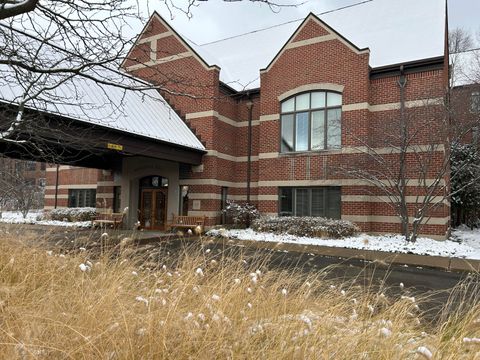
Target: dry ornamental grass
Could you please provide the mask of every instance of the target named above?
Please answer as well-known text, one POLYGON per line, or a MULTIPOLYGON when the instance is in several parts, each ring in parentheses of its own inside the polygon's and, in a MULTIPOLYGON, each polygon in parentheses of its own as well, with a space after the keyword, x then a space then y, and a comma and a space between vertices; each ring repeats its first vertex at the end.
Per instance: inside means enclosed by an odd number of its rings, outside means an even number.
MULTIPOLYGON (((464 307, 446 314, 434 325, 423 318, 418 306, 423 300, 410 297, 385 295, 387 289, 369 290, 350 282, 331 282, 319 273, 307 275, 298 271, 268 270, 262 258, 225 257, 218 252, 214 258, 207 247, 196 250, 187 248, 155 262, 137 258, 135 253, 125 248, 118 255, 111 252, 100 254, 78 251, 65 255, 58 249, 48 251, 44 247, 21 244, 18 240, 2 233, 0 245, 0 351, 4 359, 467 359, 480 358, 480 312, 477 298, 464 298, 464 307)), ((459 288, 457 294, 466 294, 459 288)))

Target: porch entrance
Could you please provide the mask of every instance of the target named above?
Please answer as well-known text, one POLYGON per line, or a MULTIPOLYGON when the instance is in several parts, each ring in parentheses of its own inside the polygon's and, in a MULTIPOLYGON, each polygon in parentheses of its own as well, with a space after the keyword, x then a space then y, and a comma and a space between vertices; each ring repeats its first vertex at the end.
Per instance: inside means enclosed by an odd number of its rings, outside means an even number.
POLYGON ((168 184, 168 180, 160 176, 148 176, 140 180, 140 191, 139 218, 141 227, 147 230, 164 230, 166 225, 167 215, 168 184))

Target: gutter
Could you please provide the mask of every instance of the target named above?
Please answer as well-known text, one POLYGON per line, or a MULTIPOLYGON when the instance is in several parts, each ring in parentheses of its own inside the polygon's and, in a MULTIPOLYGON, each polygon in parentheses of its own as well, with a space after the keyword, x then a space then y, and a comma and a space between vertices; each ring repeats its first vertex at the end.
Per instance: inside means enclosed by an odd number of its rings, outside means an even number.
POLYGON ((253 106, 253 102, 251 99, 250 94, 248 94, 248 100, 246 104, 248 111, 248 130, 247 153, 247 203, 250 204, 251 192, 251 167, 252 145, 252 128, 253 106))

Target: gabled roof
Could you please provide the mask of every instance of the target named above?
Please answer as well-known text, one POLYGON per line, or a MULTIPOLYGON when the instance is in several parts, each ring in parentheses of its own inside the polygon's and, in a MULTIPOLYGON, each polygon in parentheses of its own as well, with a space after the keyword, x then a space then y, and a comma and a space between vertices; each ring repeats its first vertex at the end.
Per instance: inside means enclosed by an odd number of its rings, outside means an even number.
MULTIPOLYGON (((201 151, 205 150, 203 145, 174 110, 168 104, 156 90, 125 90, 116 86, 99 84, 92 80, 76 76, 52 90, 45 92, 37 98, 28 102, 27 107, 33 109, 100 126, 168 143, 201 151)), ((14 83, 13 70, 3 64, 0 68, 3 77, 0 83, 0 101, 17 105, 23 93, 22 84, 14 83), (13 81, 8 81, 9 77, 13 81)), ((95 76, 102 79, 108 79, 112 82, 131 88, 140 88, 144 85, 130 76, 125 76, 116 71, 112 71, 105 69, 95 69, 95 76)))
POLYGON ((283 52, 292 41, 294 41, 295 37, 300 34, 305 25, 311 21, 315 22, 324 29, 326 29, 328 33, 338 40, 345 44, 350 49, 357 53, 363 53, 370 52, 368 48, 361 49, 344 37, 339 33, 330 27, 326 22, 321 20, 319 17, 312 13, 310 13, 303 21, 293 33, 280 50, 270 62, 266 68, 260 71, 267 71, 271 67, 278 57, 280 57, 283 52))
MULTIPOLYGON (((200 56, 190 42, 179 34, 177 32, 156 10, 154 12, 139 34, 136 39, 135 44, 141 43, 143 37, 150 25, 154 21, 158 21, 162 25, 168 29, 170 29, 173 35, 187 50, 187 51, 191 52, 194 57, 206 68, 210 69, 215 68, 220 70, 217 65, 207 63, 205 59, 200 56)), ((132 47, 125 57, 119 67, 124 68, 127 60, 130 56, 135 46, 132 47)))
MULTIPOLYGON (((417 60, 444 56, 446 12, 445 0, 375 0, 361 5, 317 16, 358 49, 370 48, 370 66, 374 68, 417 60)), ((225 39, 199 45, 188 41, 189 45, 210 65, 218 65, 221 69, 219 80, 238 91, 260 87, 259 70, 267 67, 299 26, 304 19, 294 21, 225 39)))

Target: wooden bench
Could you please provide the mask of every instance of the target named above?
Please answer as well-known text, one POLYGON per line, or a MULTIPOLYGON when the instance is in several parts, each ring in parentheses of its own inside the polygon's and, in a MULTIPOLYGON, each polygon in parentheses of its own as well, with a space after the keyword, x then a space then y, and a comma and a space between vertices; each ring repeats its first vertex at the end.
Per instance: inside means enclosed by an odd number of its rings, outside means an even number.
POLYGON ((168 230, 174 228, 185 228, 190 229, 194 228, 198 226, 201 226, 203 231, 203 229, 205 224, 205 216, 184 216, 174 215, 172 220, 166 226, 166 230, 168 230))
POLYGON ((125 216, 125 212, 121 213, 103 213, 96 216, 94 220, 92 220, 92 223, 93 227, 99 226, 102 227, 110 227, 114 229, 116 229, 120 228, 123 223, 125 216))

